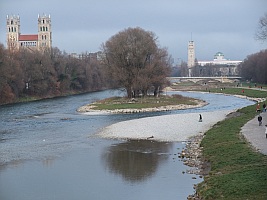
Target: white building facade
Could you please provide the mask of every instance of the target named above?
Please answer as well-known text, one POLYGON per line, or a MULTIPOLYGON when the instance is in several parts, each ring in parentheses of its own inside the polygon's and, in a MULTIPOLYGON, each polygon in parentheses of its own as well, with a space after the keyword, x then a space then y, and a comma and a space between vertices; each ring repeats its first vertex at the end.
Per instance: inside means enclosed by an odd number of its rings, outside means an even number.
POLYGON ((228 60, 224 58, 224 54, 220 52, 218 52, 214 55, 214 59, 211 61, 198 61, 198 65, 202 66, 209 65, 225 65, 238 66, 241 62, 242 64, 242 61, 236 60, 237 61, 228 60))
POLYGON ((200 76, 234 76, 238 75, 238 65, 242 63, 242 61, 238 60, 232 60, 226 59, 224 58, 224 54, 220 52, 218 52, 214 55, 214 59, 210 61, 198 61, 195 68, 195 75, 200 76))

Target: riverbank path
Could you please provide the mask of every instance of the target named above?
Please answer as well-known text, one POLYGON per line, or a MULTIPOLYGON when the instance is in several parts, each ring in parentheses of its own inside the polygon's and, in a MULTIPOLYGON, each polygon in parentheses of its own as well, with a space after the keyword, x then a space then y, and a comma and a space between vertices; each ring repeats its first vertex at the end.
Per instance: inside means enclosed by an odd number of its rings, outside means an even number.
POLYGON ((250 142, 252 146, 256 148, 256 150, 262 153, 263 154, 267 155, 267 140, 265 132, 265 126, 267 123, 267 112, 263 112, 259 114, 263 117, 262 124, 263 125, 259 126, 258 117, 258 115, 253 119, 247 122, 241 129, 241 133, 244 135, 248 142, 250 142))

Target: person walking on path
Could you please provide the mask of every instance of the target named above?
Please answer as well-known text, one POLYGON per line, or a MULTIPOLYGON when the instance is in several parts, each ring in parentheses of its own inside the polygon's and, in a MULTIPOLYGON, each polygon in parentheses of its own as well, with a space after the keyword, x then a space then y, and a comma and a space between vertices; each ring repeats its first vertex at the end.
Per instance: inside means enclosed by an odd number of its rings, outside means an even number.
POLYGON ((241 129, 242 134, 244 135, 247 141, 261 153, 265 155, 267 155, 267 125, 267 112, 263 112, 259 114, 263 117, 262 118, 262 126, 257 125, 259 113, 258 115, 257 115, 252 119, 245 124, 241 129), (266 140, 265 138, 266 136, 266 140))
POLYGON ((258 117, 259 126, 263 125, 262 124, 262 116, 260 114, 258 117))
POLYGON ((256 112, 260 112, 261 111, 259 102, 256 107, 256 112))
POLYGON ((264 102, 263 107, 263 112, 266 112, 266 104, 264 102))

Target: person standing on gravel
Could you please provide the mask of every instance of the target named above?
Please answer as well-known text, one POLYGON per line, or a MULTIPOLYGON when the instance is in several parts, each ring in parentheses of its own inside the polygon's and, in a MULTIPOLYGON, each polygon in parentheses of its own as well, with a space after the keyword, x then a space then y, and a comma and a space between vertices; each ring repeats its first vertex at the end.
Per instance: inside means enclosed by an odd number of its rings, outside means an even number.
POLYGON ((262 124, 262 116, 260 114, 258 117, 259 126, 263 125, 262 124))
POLYGON ((202 122, 202 116, 203 115, 199 114, 199 122, 202 122))

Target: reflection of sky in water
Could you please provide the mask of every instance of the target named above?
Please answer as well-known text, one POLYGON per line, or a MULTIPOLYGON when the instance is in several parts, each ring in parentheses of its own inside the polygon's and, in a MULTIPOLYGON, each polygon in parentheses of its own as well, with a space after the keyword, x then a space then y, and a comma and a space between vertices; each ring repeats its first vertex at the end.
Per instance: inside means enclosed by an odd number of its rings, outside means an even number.
POLYGON ((187 111, 191 112, 200 111, 207 111, 226 110, 233 110, 244 107, 246 106, 255 104, 254 102, 246 99, 239 98, 232 96, 225 95, 219 94, 206 93, 190 92, 178 92, 178 94, 180 94, 184 96, 187 96, 192 97, 198 99, 202 99, 209 103, 208 105, 200 108, 187 110, 181 111, 183 112, 187 112, 187 111))

